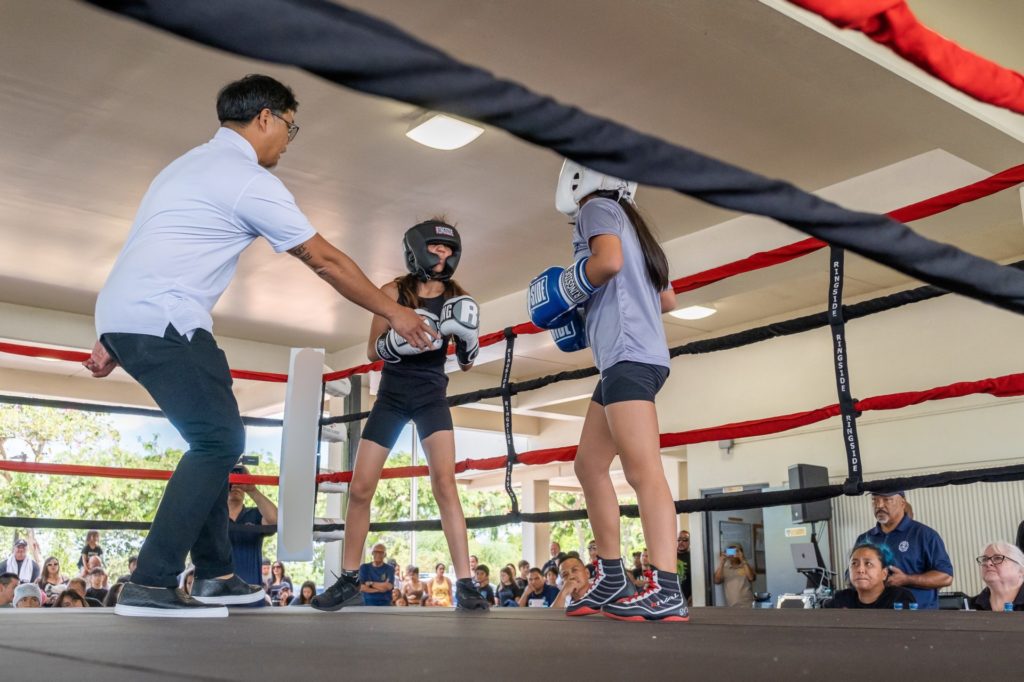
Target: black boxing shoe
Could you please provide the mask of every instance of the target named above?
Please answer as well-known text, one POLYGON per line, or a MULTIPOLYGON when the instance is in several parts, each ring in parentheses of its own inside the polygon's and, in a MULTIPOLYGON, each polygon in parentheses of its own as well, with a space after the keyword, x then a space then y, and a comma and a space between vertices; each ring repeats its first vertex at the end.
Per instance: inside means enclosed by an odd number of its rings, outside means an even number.
POLYGON ((644 590, 630 597, 626 597, 605 605, 602 609, 602 615, 617 620, 640 622, 688 622, 689 616, 686 601, 682 595, 677 575, 652 568, 646 575, 647 584, 644 590))
POLYGON ((238 576, 234 575, 229 578, 223 579, 195 579, 191 593, 193 598, 206 604, 215 604, 227 606, 251 606, 265 603, 266 594, 262 587, 249 585, 238 576))
POLYGON ((490 604, 485 600, 477 589, 473 584, 472 578, 465 578, 456 580, 456 592, 457 610, 464 611, 481 610, 486 611, 490 609, 490 604))
POLYGON ((128 582, 123 587, 114 609, 115 615, 141 617, 206 618, 224 617, 228 616, 228 611, 224 606, 213 604, 206 604, 191 597, 179 588, 150 587, 128 582))
POLYGON ((311 606, 315 609, 323 611, 336 611, 344 607, 362 605, 362 599, 358 579, 358 572, 344 570, 333 585, 325 589, 323 593, 315 596, 311 599, 311 606))

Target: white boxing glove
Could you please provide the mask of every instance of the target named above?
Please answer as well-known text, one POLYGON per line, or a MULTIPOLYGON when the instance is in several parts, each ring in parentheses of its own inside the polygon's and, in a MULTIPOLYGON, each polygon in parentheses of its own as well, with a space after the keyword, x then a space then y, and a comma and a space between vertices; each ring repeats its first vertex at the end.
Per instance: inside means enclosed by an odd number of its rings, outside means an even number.
POLYGON ((456 356, 460 365, 465 366, 472 364, 479 351, 479 307, 476 301, 468 296, 459 296, 446 301, 441 310, 439 329, 442 336, 452 335, 456 345, 456 356))
MULTIPOLYGON (((428 349, 422 350, 414 346, 391 328, 377 339, 376 346, 376 351, 381 360, 390 363, 400 362, 402 357, 416 355, 425 352, 440 349, 443 342, 443 334, 439 334, 428 349)), ((416 313, 421 316, 434 333, 438 333, 439 325, 439 317, 424 309, 416 309, 416 313)))

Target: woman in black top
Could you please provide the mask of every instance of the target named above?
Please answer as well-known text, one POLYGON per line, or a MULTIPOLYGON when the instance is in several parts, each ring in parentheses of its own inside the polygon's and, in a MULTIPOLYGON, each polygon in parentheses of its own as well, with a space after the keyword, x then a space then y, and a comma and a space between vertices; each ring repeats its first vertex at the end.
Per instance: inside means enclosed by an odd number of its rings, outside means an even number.
POLYGON ((499 606, 518 606, 518 600, 522 593, 522 589, 518 585, 516 581, 514 572, 508 565, 500 569, 499 580, 499 584, 497 590, 497 602, 499 606))
POLYGON ((983 554, 976 559, 980 567, 982 578, 986 585, 982 592, 970 600, 971 610, 1004 612, 1006 604, 1011 604, 1012 611, 1024 611, 1024 553, 1017 547, 1006 542, 995 542, 987 546, 983 554))
POLYGON ((824 603, 823 608, 884 609, 893 609, 896 603, 902 603, 904 608, 909 608, 909 603, 917 603, 913 593, 903 587, 890 587, 885 584, 889 567, 894 562, 890 548, 870 543, 861 543, 854 548, 850 555, 849 574, 853 587, 842 590, 836 593, 833 599, 824 603))
POLYGON ((376 400, 362 432, 348 494, 343 570, 338 582, 312 601, 314 608, 334 611, 352 599, 369 524, 371 503, 386 460, 406 423, 413 420, 428 460, 431 484, 457 578, 455 596, 460 609, 487 609, 487 605, 473 585, 469 566, 466 524, 455 480, 455 447, 453 425, 446 397, 448 378, 444 370, 449 339, 455 342, 457 363, 464 372, 471 368, 478 351, 479 307, 452 277, 461 255, 461 241, 457 230, 440 217, 415 225, 406 232, 403 242, 408 273, 380 287, 382 292, 402 305, 415 309, 440 335, 433 349, 421 352, 392 330, 383 316, 373 316, 367 354, 370 361, 385 360, 376 400))

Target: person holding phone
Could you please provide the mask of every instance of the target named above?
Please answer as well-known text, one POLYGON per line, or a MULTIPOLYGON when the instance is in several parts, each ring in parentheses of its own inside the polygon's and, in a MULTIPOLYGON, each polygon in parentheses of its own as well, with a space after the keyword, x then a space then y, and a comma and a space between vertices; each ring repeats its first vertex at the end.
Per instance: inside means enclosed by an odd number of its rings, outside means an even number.
POLYGON ((727 607, 752 608, 754 600, 752 584, 756 578, 754 570, 746 560, 742 547, 736 544, 731 544, 720 553, 717 567, 714 574, 714 584, 723 585, 727 607))

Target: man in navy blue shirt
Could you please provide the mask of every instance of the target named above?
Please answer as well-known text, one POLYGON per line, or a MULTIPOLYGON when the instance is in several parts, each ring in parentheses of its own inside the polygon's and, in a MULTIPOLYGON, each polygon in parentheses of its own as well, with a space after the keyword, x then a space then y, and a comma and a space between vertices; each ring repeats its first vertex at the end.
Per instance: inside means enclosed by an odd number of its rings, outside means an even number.
POLYGON ((913 593, 921 609, 938 609, 938 590, 953 583, 953 567, 941 537, 935 530, 910 518, 906 513, 907 504, 904 491, 872 494, 873 511, 877 522, 875 527, 859 536, 854 545, 864 542, 888 546, 895 557, 886 584, 892 587, 905 587, 913 593))
POLYGON ((371 550, 372 561, 361 565, 359 571, 360 590, 363 594, 364 606, 390 606, 395 577, 394 568, 385 562, 386 548, 383 543, 376 543, 371 550))
POLYGON ((539 568, 534 567, 529 570, 528 579, 528 585, 519 600, 519 605, 523 607, 541 607, 550 608, 557 598, 559 593, 558 588, 547 584, 539 568))

